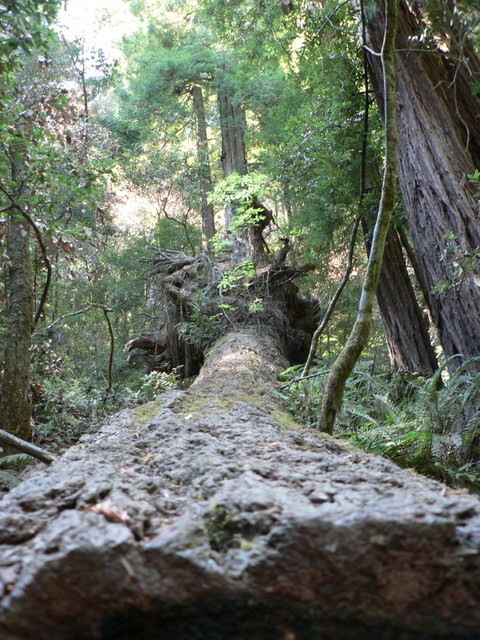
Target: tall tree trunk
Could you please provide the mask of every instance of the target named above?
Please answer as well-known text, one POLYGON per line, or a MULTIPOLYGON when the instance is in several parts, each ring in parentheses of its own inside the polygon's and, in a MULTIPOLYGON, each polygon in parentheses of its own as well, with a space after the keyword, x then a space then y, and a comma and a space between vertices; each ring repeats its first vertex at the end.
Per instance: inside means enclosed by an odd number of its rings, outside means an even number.
POLYGON ((397 28, 397 0, 386 0, 386 16, 382 52, 382 65, 384 77, 385 112, 385 165, 381 197, 376 223, 372 236, 372 243, 356 319, 346 344, 333 366, 326 385, 317 427, 328 433, 332 433, 336 416, 341 407, 346 381, 367 343, 371 324, 373 305, 383 259, 384 249, 388 230, 395 203, 397 176, 397 150, 398 144, 396 118, 395 81, 394 59, 395 51, 395 39, 397 28))
MULTIPOLYGON (((237 260, 250 259, 255 266, 266 266, 271 260, 266 251, 266 244, 262 233, 274 218, 272 212, 260 202, 254 193, 250 200, 241 203, 233 202, 225 207, 225 229, 237 231, 235 250, 237 260), (254 219, 238 230, 232 223, 236 208, 240 213, 243 207, 255 212, 254 219)), ((235 99, 233 89, 223 86, 219 88, 218 97, 222 144, 222 165, 225 178, 233 172, 243 176, 248 173, 245 140, 246 121, 244 107, 235 99)))
MULTIPOLYGON (((429 373, 438 368, 436 357, 428 333, 427 324, 419 306, 406 266, 399 236, 396 230, 389 228, 387 236, 381 272, 377 289, 377 300, 384 328, 391 366, 393 370, 429 373)), ((370 105, 370 77, 366 47, 367 42, 365 0, 360 0, 359 6, 361 18, 362 41, 363 47, 362 55, 364 86, 364 116, 361 155, 362 160, 360 170, 360 204, 362 208, 366 191, 366 176, 370 105)), ((371 247, 371 224, 368 216, 364 214, 361 221, 368 255, 371 247)))
MULTIPOLYGON (((480 355, 480 290, 472 259, 480 245, 479 205, 476 201, 474 186, 469 184, 467 176, 480 166, 480 103, 472 94, 470 72, 480 72, 480 62, 471 50, 463 50, 469 66, 437 48, 424 53, 412 50, 417 46, 412 38, 420 32, 423 25, 421 12, 402 0, 399 4, 399 29, 396 58, 399 138, 399 180, 414 246, 442 347, 447 357, 461 353, 465 359, 480 355), (445 284, 443 292, 437 286, 445 284)), ((367 24, 369 48, 378 52, 384 27, 384 13, 379 10, 367 24)), ((382 71, 377 55, 368 55, 379 101, 383 104, 382 71)))
POLYGON ((198 85, 193 85, 191 90, 193 106, 196 118, 196 133, 197 155, 201 204, 202 238, 203 247, 208 250, 209 246, 209 242, 215 234, 215 226, 213 205, 208 202, 208 195, 212 189, 212 184, 208 148, 208 142, 204 100, 202 88, 198 85))
MULTIPOLYGON (((235 100, 232 89, 227 86, 221 86, 218 92, 218 101, 221 133, 222 153, 221 158, 223 171, 225 177, 234 172, 244 176, 247 172, 247 167, 245 137, 245 113, 241 104, 235 100)), ((234 209, 234 205, 227 205, 225 208, 225 228, 229 230, 233 217, 234 209)))
POLYGON ((10 263, 8 278, 7 323, 4 357, 4 379, 0 402, 0 427, 26 441, 31 437, 31 404, 29 396, 29 379, 31 336, 33 329, 33 296, 32 273, 30 262, 28 225, 17 215, 11 214, 7 243, 7 252, 10 263))
MULTIPOLYGON (((399 237, 397 231, 390 226, 387 236, 381 271, 376 294, 384 329, 391 366, 394 371, 416 372, 428 375, 437 369, 438 365, 434 350, 431 343, 425 319, 416 297, 406 266, 399 237)), ((363 225, 368 251, 371 244, 368 238, 369 232, 368 222, 364 218, 363 225)))

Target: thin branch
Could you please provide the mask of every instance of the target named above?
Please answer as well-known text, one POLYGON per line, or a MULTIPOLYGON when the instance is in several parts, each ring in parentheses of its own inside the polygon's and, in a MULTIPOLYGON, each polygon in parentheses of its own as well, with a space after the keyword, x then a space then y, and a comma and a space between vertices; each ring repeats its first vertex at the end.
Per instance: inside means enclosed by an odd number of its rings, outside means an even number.
POLYGON ((374 51, 366 45, 364 45, 364 49, 370 53, 370 54, 374 56, 381 57, 381 52, 376 52, 374 51))
POLYGON ((43 240, 40 230, 29 214, 17 205, 17 208, 21 214, 27 221, 33 229, 42 253, 43 260, 47 270, 47 275, 38 307, 34 319, 34 325, 37 324, 42 314, 50 288, 52 277, 52 268, 50 260, 48 256, 46 247, 43 240))
POLYGON ((313 335, 308 356, 302 372, 301 378, 304 378, 310 370, 317 347, 319 339, 323 332, 333 312, 339 298, 349 279, 353 266, 353 257, 358 229, 360 222, 360 216, 358 216, 354 224, 350 240, 346 266, 344 274, 341 281, 336 290, 330 302, 321 322, 315 331, 313 335))
POLYGON ((359 193, 359 199, 360 209, 361 211, 366 190, 366 163, 369 129, 369 110, 370 106, 369 95, 370 88, 369 81, 369 74, 367 54, 365 48, 367 39, 366 30, 366 21, 364 0, 360 0, 361 14, 362 38, 363 49, 362 53, 363 75, 365 92, 364 101, 363 126, 362 134, 361 159, 359 193))
POLYGON ((325 27, 326 27, 330 24, 331 26, 331 18, 343 7, 350 2, 350 0, 346 0, 341 3, 336 7, 326 16, 324 21, 320 27, 308 40, 305 44, 303 48, 305 49, 309 47, 316 38, 321 34, 325 27))
POLYGON ((0 214, 6 213, 14 208, 14 206, 11 202, 10 205, 8 205, 0 209, 0 214))
POLYGON ((49 325, 43 328, 42 332, 38 332, 34 335, 38 335, 40 333, 45 333, 51 329, 58 324, 69 318, 85 313, 95 308, 90 305, 89 306, 74 312, 67 313, 57 319, 49 325))
POLYGON ((2 429, 0 429, 0 442, 1 442, 33 457, 47 464, 51 464, 59 458, 53 454, 2 429))
POLYGON ((52 270, 51 263, 48 256, 47 250, 40 231, 38 227, 30 215, 18 204, 17 200, 0 185, 0 190, 10 199, 11 203, 9 207, 0 210, 0 212, 16 209, 28 223, 33 228, 36 238, 41 250, 43 259, 47 270, 47 277, 43 289, 41 299, 34 318, 34 326, 38 323, 44 308, 49 291, 52 277, 52 270))
POLYGON ((110 337, 110 352, 109 356, 108 377, 108 382, 107 393, 111 390, 113 383, 113 361, 114 353, 115 339, 112 324, 107 312, 112 310, 105 308, 107 307, 102 307, 105 319, 107 323, 110 337))
POLYGON ((184 214, 184 220, 182 221, 168 214, 167 209, 168 199, 173 188, 171 185, 167 193, 167 197, 163 199, 161 207, 165 218, 183 227, 186 239, 193 253, 196 252, 188 230, 188 225, 187 218, 191 210, 190 206, 184 214))
POLYGON ((331 369, 323 369, 323 370, 304 376, 303 375, 290 381, 281 384, 277 387, 280 389, 286 388, 286 387, 296 383, 302 382, 309 379, 330 373, 331 369))
POLYGON ((108 312, 112 312, 113 310, 104 305, 96 303, 90 303, 87 307, 71 313, 65 314, 46 327, 40 332, 36 333, 44 333, 51 329, 54 326, 64 320, 70 317, 76 316, 94 309, 104 309, 108 312))

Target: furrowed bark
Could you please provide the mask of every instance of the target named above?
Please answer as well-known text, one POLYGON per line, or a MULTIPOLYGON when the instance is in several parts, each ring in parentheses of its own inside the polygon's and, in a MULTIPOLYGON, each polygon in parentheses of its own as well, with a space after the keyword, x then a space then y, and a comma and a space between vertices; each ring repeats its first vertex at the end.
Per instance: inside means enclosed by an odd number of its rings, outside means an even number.
POLYGON ((4 357, 4 379, 0 401, 0 427, 26 441, 31 437, 31 403, 29 395, 30 387, 30 358, 31 336, 33 329, 33 288, 29 249, 29 236, 26 223, 18 215, 10 215, 10 225, 7 241, 7 251, 10 262, 8 278, 7 323, 4 357))
MULTIPOLYGON (((440 31, 437 41, 427 42, 421 52, 412 39, 425 28, 425 2, 411 3, 400 0, 399 5, 399 29, 396 58, 398 110, 398 126, 400 145, 398 175, 418 266, 415 267, 426 295, 446 358, 461 353, 465 360, 480 355, 480 289, 477 284, 480 270, 473 259, 480 244, 479 204, 474 185, 469 183, 467 176, 480 167, 480 102, 471 89, 473 78, 480 73, 480 59, 465 43, 456 42, 454 33, 443 41, 440 31)), ((383 13, 379 10, 367 24, 369 50, 378 50, 383 30, 383 13)), ((379 105, 383 108, 382 72, 377 56, 368 54, 379 105)), ((463 358, 449 359, 451 369, 460 366, 463 358)), ((478 370, 479 363, 472 362, 471 369, 478 370)), ((451 19, 453 26, 457 17, 452 12, 451 19)))
POLYGON ((215 226, 213 205, 208 202, 208 195, 212 189, 212 184, 208 148, 208 142, 204 100, 202 87, 198 85, 193 85, 191 90, 194 113, 195 111, 197 129, 196 133, 197 155, 200 188, 201 210, 202 232, 202 242, 205 249, 209 249, 209 242, 215 234, 215 226))

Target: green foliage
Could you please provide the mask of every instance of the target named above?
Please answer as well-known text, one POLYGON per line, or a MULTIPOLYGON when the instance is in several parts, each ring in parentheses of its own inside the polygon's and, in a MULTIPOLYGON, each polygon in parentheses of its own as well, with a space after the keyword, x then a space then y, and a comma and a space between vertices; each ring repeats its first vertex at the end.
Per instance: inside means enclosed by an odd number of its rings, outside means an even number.
POLYGON ((25 464, 31 461, 31 457, 26 454, 19 453, 0 457, 0 494, 13 488, 21 482, 21 479, 17 470, 23 468, 25 464))
POLYGON ((135 385, 130 382, 129 391, 131 395, 131 399, 129 399, 129 405, 133 401, 137 404, 153 400, 158 395, 170 390, 178 388, 179 382, 179 377, 176 371, 170 372, 156 371, 152 371, 144 375, 139 376, 135 385))
MULTIPOLYGON (((467 177, 469 181, 476 189, 476 193, 477 197, 480 197, 480 170, 476 168, 473 174, 467 174, 467 177)), ((480 92, 480 87, 479 89, 479 94, 480 92)))
POLYGON ((235 172, 230 173, 229 175, 218 182, 209 197, 211 203, 224 205, 239 202, 245 205, 250 202, 253 196, 261 197, 265 196, 268 180, 267 176, 259 172, 251 172, 246 175, 240 175, 235 172))
POLYGON ((244 260, 240 263, 235 265, 230 269, 224 272, 218 284, 219 289, 223 292, 227 292, 244 281, 245 279, 254 275, 255 273, 255 268, 251 260, 244 260))
MULTIPOLYGON (((478 464, 480 429, 480 374, 469 373, 474 361, 464 362, 451 376, 447 372, 448 361, 430 379, 404 374, 373 373, 374 362, 363 361, 357 365, 347 382, 344 404, 338 419, 335 435, 345 438, 369 452, 386 456, 402 466, 411 467, 422 473, 456 486, 465 486, 480 492, 480 470, 478 464)), ((299 383, 287 384, 282 391, 282 397, 300 421, 316 426, 320 401, 328 368, 317 372, 317 376, 299 383)), ((301 373, 297 367, 284 373, 284 379, 293 380, 301 373)))
POLYGON ((136 406, 152 400, 158 395, 166 391, 177 388, 179 379, 176 372, 167 373, 154 371, 147 374, 131 368, 121 381, 116 383, 108 394, 98 385, 97 377, 82 377, 72 371, 69 372, 64 363, 61 369, 57 368, 57 374, 43 379, 42 384, 35 385, 36 389, 33 414, 35 422, 34 441, 47 448, 57 449, 72 445, 86 432, 97 428, 101 422, 113 412, 123 408, 136 406))
MULTIPOLYGON (((218 205, 231 205, 234 209, 234 215, 230 227, 230 231, 236 235, 240 234, 250 226, 257 223, 264 215, 262 211, 254 206, 253 197, 262 198, 266 193, 267 177, 259 172, 251 172, 246 175, 240 175, 236 172, 232 172, 226 177, 218 182, 209 196, 209 202, 218 205)), ((221 250, 224 241, 219 234, 213 241, 213 245, 216 250, 221 250)))
POLYGON ((203 351, 216 339, 220 336, 225 322, 225 308, 221 309, 215 303, 215 289, 211 289, 197 290, 192 301, 192 307, 188 313, 188 317, 182 319, 178 326, 178 332, 180 337, 187 343, 203 351))
POLYGON ((459 243, 458 238, 453 231, 443 236, 445 243, 440 259, 441 261, 446 263, 447 278, 436 283, 432 291, 438 295, 458 286, 462 283, 467 275, 473 273, 477 283, 480 283, 480 248, 469 248, 461 247, 459 243))
POLYGON ((18 485, 21 481, 18 475, 12 472, 1 469, 0 472, 0 492, 8 491, 18 485))
POLYGON ((60 4, 60 0, 11 0, 6 4, 0 5, 0 30, 2 34, 0 41, 0 73, 1 83, 5 82, 5 75, 11 72, 20 64, 20 60, 23 56, 31 54, 34 49, 44 46, 48 40, 49 32, 46 26, 52 22, 56 15, 60 4))

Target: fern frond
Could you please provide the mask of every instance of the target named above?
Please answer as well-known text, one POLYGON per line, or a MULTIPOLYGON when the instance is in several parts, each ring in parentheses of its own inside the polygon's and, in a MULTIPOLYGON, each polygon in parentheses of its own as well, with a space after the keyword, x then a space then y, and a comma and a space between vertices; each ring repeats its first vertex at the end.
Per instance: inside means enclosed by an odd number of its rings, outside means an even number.
POLYGON ((21 453, 15 454, 5 456, 0 458, 0 467, 9 467, 7 466, 31 461, 31 457, 26 454, 21 453))
POLYGON ((2 470, 0 470, 0 481, 6 488, 11 489, 20 484, 21 480, 17 476, 10 472, 2 470))

